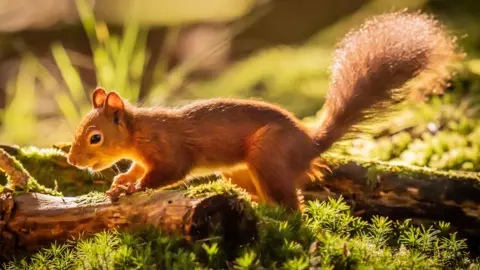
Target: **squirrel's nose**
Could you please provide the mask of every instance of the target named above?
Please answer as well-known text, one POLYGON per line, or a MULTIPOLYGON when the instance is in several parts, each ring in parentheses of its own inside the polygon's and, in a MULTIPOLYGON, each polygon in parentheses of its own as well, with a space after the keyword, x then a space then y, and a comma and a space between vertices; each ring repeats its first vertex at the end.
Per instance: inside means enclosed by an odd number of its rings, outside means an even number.
POLYGON ((70 165, 75 166, 76 164, 76 160, 73 158, 71 154, 68 154, 67 157, 67 161, 70 165))

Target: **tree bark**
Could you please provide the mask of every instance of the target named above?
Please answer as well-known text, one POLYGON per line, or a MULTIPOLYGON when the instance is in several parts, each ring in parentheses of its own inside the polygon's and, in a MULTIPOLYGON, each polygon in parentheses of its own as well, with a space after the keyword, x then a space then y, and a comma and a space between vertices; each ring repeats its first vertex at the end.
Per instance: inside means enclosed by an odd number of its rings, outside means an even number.
POLYGON ((255 215, 249 212, 249 208, 243 201, 231 196, 219 195, 195 199, 187 197, 181 191, 157 191, 153 192, 144 192, 122 197, 115 203, 106 198, 93 200, 94 196, 76 197, 58 197, 34 193, 25 194, 15 197, 10 193, 3 193, 0 199, 0 247, 1 259, 6 260, 10 259, 12 255, 33 252, 54 242, 62 243, 68 240, 77 239, 105 230, 114 230, 125 231, 132 230, 147 226, 153 226, 169 233, 185 236, 189 240, 193 241, 206 237, 215 230, 221 229, 223 236, 225 248, 245 243, 256 236, 256 226, 255 215))

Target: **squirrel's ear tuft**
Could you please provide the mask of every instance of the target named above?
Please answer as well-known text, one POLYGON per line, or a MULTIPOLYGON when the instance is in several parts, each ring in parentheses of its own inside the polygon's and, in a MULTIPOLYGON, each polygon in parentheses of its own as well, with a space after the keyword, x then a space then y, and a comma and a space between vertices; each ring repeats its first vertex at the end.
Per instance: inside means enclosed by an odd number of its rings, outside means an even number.
POLYGON ((106 99, 107 95, 105 91, 102 87, 98 87, 93 91, 92 98, 92 104, 94 108, 97 108, 102 107, 106 99))
POLYGON ((122 98, 115 92, 111 92, 107 94, 105 104, 104 106, 109 109, 119 110, 123 110, 124 108, 124 102, 122 98))

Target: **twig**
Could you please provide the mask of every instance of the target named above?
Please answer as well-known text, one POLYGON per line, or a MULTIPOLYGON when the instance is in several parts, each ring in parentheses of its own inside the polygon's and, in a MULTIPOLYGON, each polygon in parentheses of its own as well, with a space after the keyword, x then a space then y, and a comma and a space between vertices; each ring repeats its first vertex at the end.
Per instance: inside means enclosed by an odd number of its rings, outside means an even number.
POLYGON ((7 183, 6 187, 13 190, 17 187, 23 189, 27 186, 28 182, 31 177, 30 175, 16 159, 5 151, 4 149, 0 149, 0 170, 7 174, 7 183))

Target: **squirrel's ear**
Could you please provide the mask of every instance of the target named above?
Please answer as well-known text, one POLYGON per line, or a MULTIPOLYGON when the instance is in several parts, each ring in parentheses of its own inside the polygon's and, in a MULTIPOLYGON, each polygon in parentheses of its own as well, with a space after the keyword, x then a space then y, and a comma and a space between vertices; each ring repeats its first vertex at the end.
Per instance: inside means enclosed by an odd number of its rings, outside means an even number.
POLYGON ((97 87, 94 91, 92 95, 92 103, 94 108, 97 108, 102 107, 106 99, 107 95, 105 91, 102 87, 97 87))
POLYGON ((105 107, 105 108, 117 110, 123 110, 124 108, 124 102, 123 100, 117 93, 112 91, 106 96, 106 100, 104 105, 105 107))

